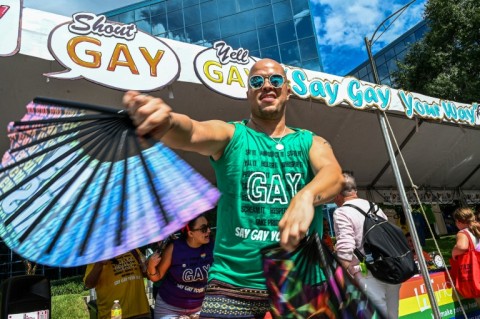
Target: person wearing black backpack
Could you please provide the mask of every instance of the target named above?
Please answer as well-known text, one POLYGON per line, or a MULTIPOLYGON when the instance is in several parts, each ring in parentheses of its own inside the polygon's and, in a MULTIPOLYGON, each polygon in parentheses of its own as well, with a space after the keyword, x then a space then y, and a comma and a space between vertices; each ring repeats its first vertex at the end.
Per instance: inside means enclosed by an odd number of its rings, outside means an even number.
MULTIPOLYGON (((365 253, 362 241, 364 237, 364 228, 365 216, 356 209, 345 205, 346 204, 354 205, 366 212, 370 210, 371 204, 369 201, 357 197, 357 189, 355 179, 351 173, 345 172, 343 174, 345 181, 342 191, 335 198, 335 203, 338 207, 333 214, 334 227, 336 238, 336 253, 342 264, 346 268, 349 273, 365 291, 370 299, 387 318, 398 318, 399 296, 400 284, 390 284, 375 278, 372 274, 356 256, 353 250, 358 249, 361 253, 365 253)), ((375 205, 378 209, 376 215, 385 219, 387 218, 383 211, 375 205)))

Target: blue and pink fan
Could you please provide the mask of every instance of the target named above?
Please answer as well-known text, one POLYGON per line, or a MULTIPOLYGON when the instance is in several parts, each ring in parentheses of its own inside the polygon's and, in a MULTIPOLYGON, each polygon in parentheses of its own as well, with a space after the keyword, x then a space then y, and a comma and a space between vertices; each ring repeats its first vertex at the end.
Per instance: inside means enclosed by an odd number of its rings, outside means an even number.
POLYGON ((12 147, 4 154, 0 168, 0 235, 8 246, 24 258, 46 265, 67 267, 81 265, 111 258, 135 248, 164 239, 182 227, 190 220, 215 206, 220 193, 204 178, 162 143, 146 138, 139 138, 126 111, 117 109, 44 98, 37 98, 27 106, 27 113, 21 121, 10 123, 8 132, 12 147))

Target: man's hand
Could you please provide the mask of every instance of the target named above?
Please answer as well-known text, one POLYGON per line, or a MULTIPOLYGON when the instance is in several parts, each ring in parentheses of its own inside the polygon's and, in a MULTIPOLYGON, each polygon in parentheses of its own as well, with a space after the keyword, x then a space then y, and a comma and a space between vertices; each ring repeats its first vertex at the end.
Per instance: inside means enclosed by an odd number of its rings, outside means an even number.
POLYGON ((282 247, 288 251, 292 251, 298 246, 300 242, 306 235, 313 219, 314 213, 313 199, 306 194, 298 193, 292 200, 290 204, 279 223, 280 235, 280 243, 282 247))
POLYGON ((172 114, 171 116, 172 109, 162 99, 142 94, 136 91, 129 91, 123 95, 123 103, 126 107, 129 114, 134 124, 137 128, 137 133, 140 137, 148 134, 157 139, 161 139, 172 126, 172 114))

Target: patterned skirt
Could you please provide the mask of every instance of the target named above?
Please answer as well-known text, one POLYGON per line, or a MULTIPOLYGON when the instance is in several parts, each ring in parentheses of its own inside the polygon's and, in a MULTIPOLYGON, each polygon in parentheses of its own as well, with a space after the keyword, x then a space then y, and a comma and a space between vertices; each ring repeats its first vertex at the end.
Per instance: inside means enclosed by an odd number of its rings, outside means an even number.
POLYGON ((252 319, 263 319, 270 309, 270 304, 267 290, 252 289, 236 287, 220 281, 212 280, 207 286, 205 298, 202 305, 200 319, 211 319, 216 318, 227 319, 231 318, 252 319))

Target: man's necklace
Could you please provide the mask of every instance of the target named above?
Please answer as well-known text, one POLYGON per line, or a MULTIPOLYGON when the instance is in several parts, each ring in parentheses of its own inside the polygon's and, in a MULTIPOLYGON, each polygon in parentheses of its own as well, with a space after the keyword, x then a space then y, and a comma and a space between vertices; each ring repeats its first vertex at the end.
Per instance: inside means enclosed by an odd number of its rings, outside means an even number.
POLYGON ((265 134, 269 137, 276 143, 275 148, 280 151, 284 149, 284 145, 281 142, 283 138, 285 135, 286 130, 286 126, 285 124, 284 130, 281 136, 278 141, 265 132, 266 131, 251 118, 250 119, 253 124, 265 134))

